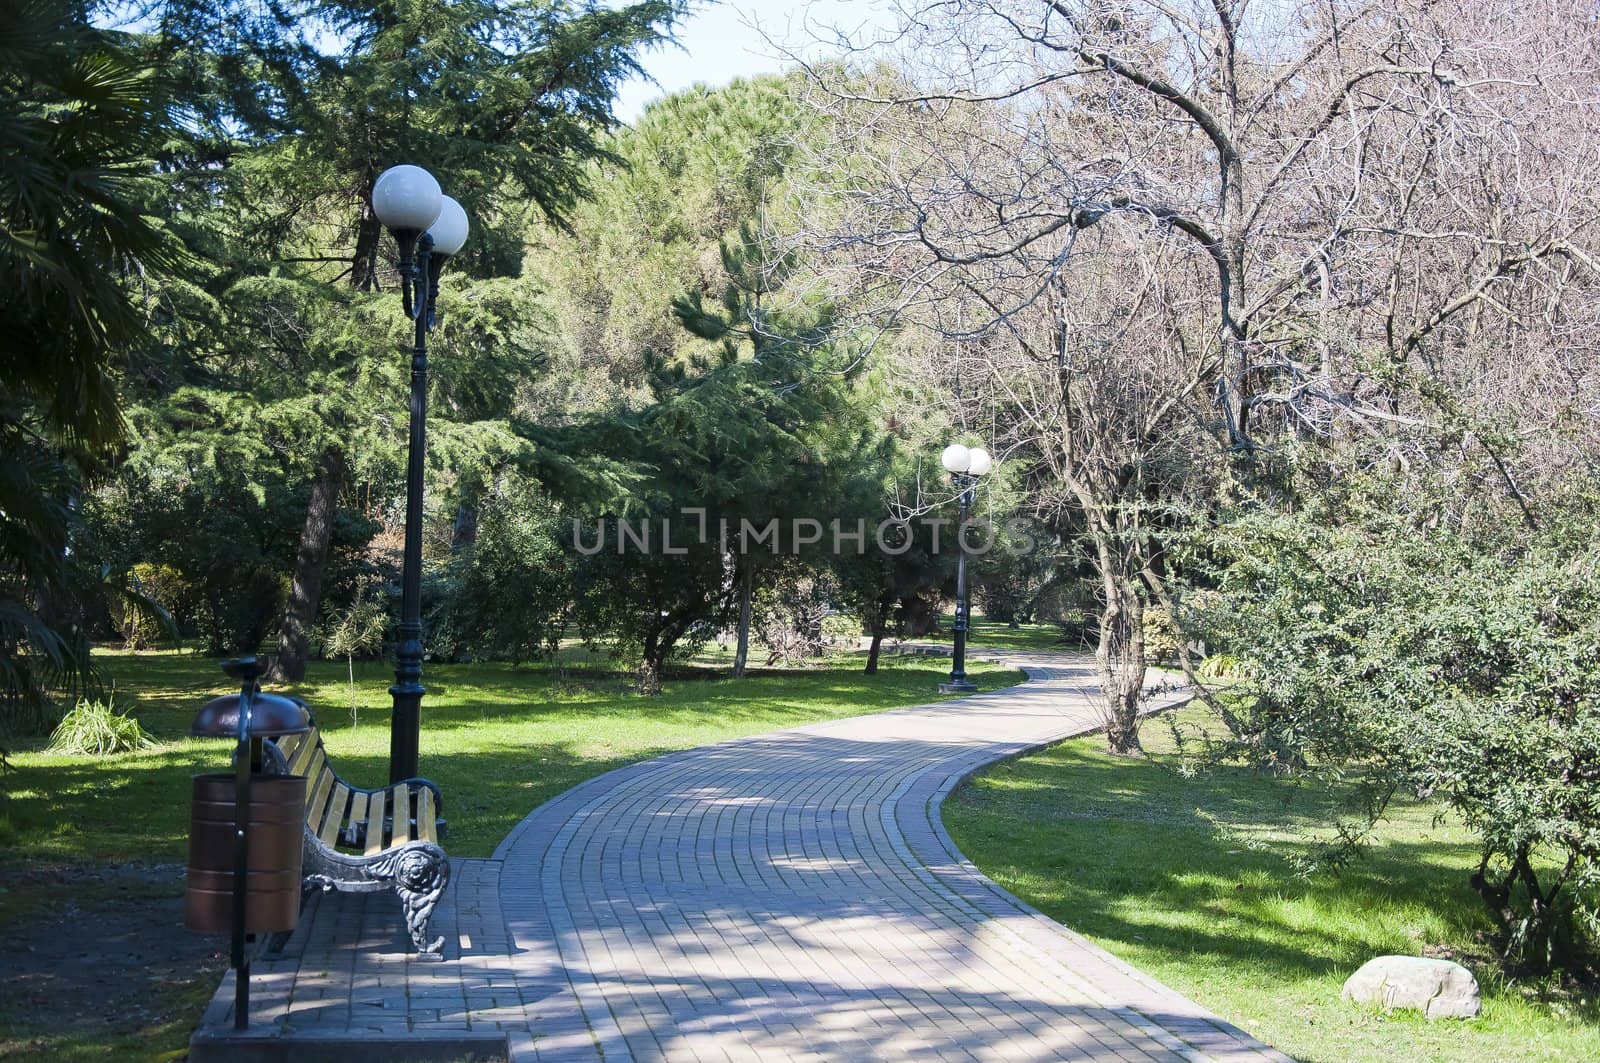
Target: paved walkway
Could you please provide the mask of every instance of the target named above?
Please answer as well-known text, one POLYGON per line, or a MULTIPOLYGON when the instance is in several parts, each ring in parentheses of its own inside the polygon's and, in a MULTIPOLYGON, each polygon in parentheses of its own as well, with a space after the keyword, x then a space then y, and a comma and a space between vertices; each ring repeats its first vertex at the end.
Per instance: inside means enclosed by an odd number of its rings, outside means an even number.
MULTIPOLYGON (((665 756, 588 781, 538 809, 514 829, 490 861, 465 861, 436 922, 450 936, 445 964, 408 963, 390 897, 333 899, 303 922, 298 953, 262 972, 262 1032, 301 1042, 396 1035, 412 1045, 485 1035, 505 1037, 513 1060, 675 1059, 1282 1060, 1280 1056, 1023 904, 985 878, 957 852, 939 822, 938 804, 968 773, 995 759, 1098 727, 1092 665, 1078 657, 1004 654, 1031 674, 1024 687, 893 712, 824 723, 665 756)), ((227 982, 207 1016, 208 1029, 227 1023, 227 982)))

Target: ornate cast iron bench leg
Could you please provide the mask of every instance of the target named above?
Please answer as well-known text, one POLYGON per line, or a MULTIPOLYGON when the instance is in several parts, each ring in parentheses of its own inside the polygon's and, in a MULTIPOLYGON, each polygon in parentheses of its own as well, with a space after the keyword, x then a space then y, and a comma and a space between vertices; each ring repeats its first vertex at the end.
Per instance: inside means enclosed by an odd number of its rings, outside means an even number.
POLYGON ((443 960, 443 936, 427 941, 430 919, 450 880, 450 864, 443 849, 433 842, 415 841, 370 857, 348 856, 325 847, 308 833, 304 882, 326 889, 347 892, 376 892, 393 889, 401 900, 408 932, 420 960, 443 960))
POLYGON ((420 959, 443 960, 443 936, 438 937, 429 943, 427 939, 430 918, 449 882, 451 870, 446 853, 437 845, 430 842, 414 842, 379 856, 372 869, 373 876, 391 879, 403 906, 407 927, 420 959))

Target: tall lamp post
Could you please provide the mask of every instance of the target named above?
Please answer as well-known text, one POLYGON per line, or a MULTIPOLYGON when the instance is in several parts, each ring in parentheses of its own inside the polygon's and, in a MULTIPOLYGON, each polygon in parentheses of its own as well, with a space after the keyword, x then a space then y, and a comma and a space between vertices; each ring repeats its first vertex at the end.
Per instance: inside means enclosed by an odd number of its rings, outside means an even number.
POLYGON ((967 677, 964 666, 966 642, 969 626, 970 611, 966 590, 966 561, 967 549, 964 533, 975 497, 975 488, 978 478, 988 473, 992 467, 992 457, 981 447, 969 448, 959 444, 953 444, 942 450, 941 461, 959 491, 960 515, 956 535, 958 551, 956 614, 954 628, 953 666, 948 680, 938 686, 941 693, 972 692, 977 688, 967 677))
POLYGON ((427 336, 434 323, 439 275, 447 259, 461 249, 470 230, 467 215, 456 199, 442 195, 438 181, 420 166, 402 165, 385 170, 374 184, 371 206, 380 222, 391 232, 397 244, 403 309, 415 322, 409 409, 410 413, 402 583, 402 607, 392 699, 390 782, 394 783, 417 776, 422 694, 421 555, 426 402, 427 336))

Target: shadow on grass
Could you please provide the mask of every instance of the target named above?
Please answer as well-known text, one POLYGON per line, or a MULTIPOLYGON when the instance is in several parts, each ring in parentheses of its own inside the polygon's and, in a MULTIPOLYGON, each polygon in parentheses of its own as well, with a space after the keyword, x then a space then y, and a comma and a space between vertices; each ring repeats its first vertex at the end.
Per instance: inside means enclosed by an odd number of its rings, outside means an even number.
MULTIPOLYGON (((1364 930, 1354 920, 1385 908, 1429 917, 1406 925, 1455 935, 1458 942, 1489 928, 1487 920, 1463 873, 1473 856, 1472 844, 1461 832, 1444 826, 1427 839, 1388 835, 1340 872, 1303 870, 1316 863, 1336 803, 1317 790, 1236 768, 1187 778, 1156 762, 1105 757, 1086 742, 1071 742, 1033 758, 1008 763, 963 786, 946 806, 946 818, 959 845, 983 867, 989 859, 1000 861, 1003 875, 1035 886, 1040 908, 1078 929, 1148 947, 1235 957, 1274 958, 1281 974, 1306 973, 1369 958, 1374 947, 1399 945, 1386 920, 1364 930)), ((1431 822, 1432 810, 1401 809, 1406 831, 1431 822)))

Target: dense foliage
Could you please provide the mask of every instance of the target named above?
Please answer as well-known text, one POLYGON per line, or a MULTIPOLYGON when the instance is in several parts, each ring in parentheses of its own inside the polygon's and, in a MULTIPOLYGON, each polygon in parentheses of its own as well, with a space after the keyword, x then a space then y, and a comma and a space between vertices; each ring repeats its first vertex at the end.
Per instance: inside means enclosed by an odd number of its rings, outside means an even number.
POLYGON ((1237 654, 1236 681, 1215 691, 1231 736, 1227 750, 1267 769, 1362 775, 1374 818, 1397 791, 1438 796, 1482 839, 1481 861, 1473 882, 1503 929, 1502 949, 1516 965, 1536 968, 1579 962, 1596 943, 1600 874, 1600 555, 1583 512, 1569 515, 1565 534, 1500 536, 1483 542, 1458 529, 1418 527, 1374 498, 1362 497, 1345 507, 1336 523, 1326 511, 1252 515, 1223 527, 1210 543, 1226 561, 1217 592, 1201 596, 1193 621, 1219 652, 1237 654))
POLYGON ((144 334, 145 319, 126 277, 135 268, 156 276, 178 269, 185 256, 150 215, 151 160, 171 126, 165 92, 122 39, 92 29, 79 5, 35 0, 0 6, 0 203, 0 281, 7 294, 0 306, 0 718, 36 727, 47 721, 47 697, 52 689, 71 693, 93 686, 87 643, 87 614, 122 589, 122 580, 76 557, 70 545, 79 523, 77 505, 85 478, 97 475, 125 437, 113 367, 144 334))

